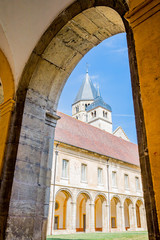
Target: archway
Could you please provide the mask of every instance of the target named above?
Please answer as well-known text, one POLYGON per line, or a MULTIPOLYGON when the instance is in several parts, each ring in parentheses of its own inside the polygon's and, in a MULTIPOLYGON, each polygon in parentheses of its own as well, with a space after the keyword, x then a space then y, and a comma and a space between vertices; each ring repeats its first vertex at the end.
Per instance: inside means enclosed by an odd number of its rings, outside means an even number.
POLYGON ((133 205, 133 204, 131 200, 127 198, 126 200, 125 198, 124 205, 124 212, 125 224, 125 228, 126 230, 131 229, 134 227, 133 218, 134 220, 133 205))
POLYGON ((79 232, 83 232, 87 231, 88 227, 89 227, 90 219, 90 208, 89 204, 90 200, 90 196, 86 193, 80 193, 77 198, 77 202, 76 219, 76 231, 79 232))
POLYGON ((71 197, 70 193, 64 190, 60 190, 56 195, 55 200, 55 205, 54 222, 54 231, 59 230, 68 230, 66 229, 70 228, 71 222, 71 210, 72 212, 71 205, 71 197))
MULTIPOLYGON (((6 212, 2 215, 3 237, 5 233, 5 229, 8 216, 8 229, 7 236, 13 233, 18 237, 17 228, 15 222, 18 224, 18 228, 22 230, 24 238, 36 236, 42 237, 45 233, 47 217, 43 212, 47 212, 49 199, 48 194, 49 189, 48 182, 44 179, 50 179, 51 161, 52 150, 50 147, 53 143, 54 128, 58 118, 55 114, 58 100, 66 80, 77 63, 83 56, 90 49, 106 38, 115 34, 126 30, 129 49, 132 82, 136 117, 140 129, 138 133, 142 161, 146 160, 146 163, 141 165, 145 169, 145 164, 150 168, 148 156, 145 152, 147 148, 146 136, 140 92, 140 88, 134 43, 133 34, 129 24, 125 21, 124 16, 128 9, 126 2, 118 1, 84 1, 76 1, 57 17, 44 34, 32 53, 22 75, 16 97, 16 106, 11 120, 12 132, 10 139, 11 146, 6 155, 5 179, 1 185, 3 196, 12 190, 11 200, 16 204, 10 205, 10 212, 9 209, 10 196, 7 200, 1 199, 2 210, 5 206, 6 212), (24 227, 29 218, 34 213, 31 210, 43 205, 38 213, 39 223, 32 224, 30 220, 29 231, 24 227), (18 194, 23 196, 24 187, 27 200, 32 206, 24 206, 22 201, 14 196, 18 194), (25 208, 24 222, 18 220, 14 213, 21 212, 21 207, 25 208), (35 177, 31 178, 29 169, 34 169, 32 173, 35 177), (36 194, 34 197, 29 194, 32 190, 36 194), (41 194, 41 200, 40 201, 37 194, 41 194), (18 210, 13 207, 18 205, 18 210), (32 152, 36 152, 37 158, 32 152), (37 153, 33 146, 38 149, 37 153), (35 163, 36 168, 32 167, 35 163), (30 230, 33 228, 34 224, 34 231, 30 230), (27 178, 21 177, 26 175, 27 178), (5 187, 9 185, 9 189, 5 187)), ((143 183, 146 196, 150 203, 150 208, 148 211, 148 218, 155 219, 156 227, 150 225, 150 229, 156 229, 155 232, 159 232, 156 211, 151 211, 152 206, 155 210, 155 198, 151 196, 153 191, 147 189, 152 189, 152 180, 150 176, 150 171, 146 171, 149 172, 143 183)))
POLYGON ((95 231, 104 231, 104 228, 105 230, 107 226, 107 222, 106 220, 107 214, 105 210, 104 204, 106 203, 106 198, 102 195, 97 195, 95 199, 95 231))
POLYGON ((115 197, 114 196, 111 200, 110 206, 111 210, 111 228, 114 229, 118 229, 116 228, 120 229, 121 217, 120 206, 120 202, 119 198, 115 197))
POLYGON ((146 225, 146 218, 144 209, 144 205, 142 201, 143 200, 137 200, 136 204, 135 208, 136 206, 136 224, 137 228, 144 230, 146 225))

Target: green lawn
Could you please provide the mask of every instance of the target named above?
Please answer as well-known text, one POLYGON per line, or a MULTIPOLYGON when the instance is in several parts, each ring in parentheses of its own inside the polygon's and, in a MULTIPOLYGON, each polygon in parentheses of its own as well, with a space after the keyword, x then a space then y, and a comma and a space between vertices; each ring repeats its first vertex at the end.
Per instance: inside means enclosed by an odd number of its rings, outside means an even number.
POLYGON ((69 240, 74 239, 81 240, 85 239, 90 240, 97 240, 95 239, 104 240, 109 240, 107 239, 114 240, 148 240, 148 236, 147 232, 127 232, 123 233, 86 233, 68 234, 62 235, 48 236, 47 240, 57 240, 64 239, 69 240))

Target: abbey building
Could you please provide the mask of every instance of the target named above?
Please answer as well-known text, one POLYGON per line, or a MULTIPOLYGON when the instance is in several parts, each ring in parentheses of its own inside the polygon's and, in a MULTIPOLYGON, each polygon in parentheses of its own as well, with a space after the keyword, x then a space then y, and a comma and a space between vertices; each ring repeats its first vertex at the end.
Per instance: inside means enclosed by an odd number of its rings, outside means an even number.
POLYGON ((56 234, 80 232, 106 232, 146 230, 146 221, 140 168, 139 163, 138 148, 136 144, 131 143, 122 128, 118 127, 113 133, 112 124, 112 110, 110 106, 104 102, 99 90, 95 88, 91 80, 87 71, 85 78, 72 105, 72 117, 59 112, 57 113, 61 118, 57 124, 55 136, 53 163, 51 186, 50 205, 48 221, 48 235, 56 234))

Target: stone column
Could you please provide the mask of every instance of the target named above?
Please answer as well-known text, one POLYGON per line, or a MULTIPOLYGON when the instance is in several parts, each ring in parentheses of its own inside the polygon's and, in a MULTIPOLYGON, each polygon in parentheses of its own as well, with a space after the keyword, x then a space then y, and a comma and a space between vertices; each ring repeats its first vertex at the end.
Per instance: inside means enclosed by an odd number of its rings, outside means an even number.
POLYGON ((160 154, 160 126, 159 122, 160 104, 155 104, 160 102, 160 83, 159 85, 160 77, 160 70, 159 66, 160 52, 160 47, 159 43, 160 35, 159 27, 160 17, 160 7, 159 0, 149 1, 140 0, 138 1, 129 0, 129 11, 125 16, 129 23, 132 29, 127 32, 128 47, 129 51, 130 67, 132 79, 132 83, 134 106, 136 118, 137 133, 139 149, 140 161, 146 210, 149 235, 152 240, 160 239, 160 202, 159 191, 160 193, 158 174, 159 174, 160 164, 159 158, 160 154), (135 44, 135 48, 131 47, 135 44))
MULTIPOLYGON (((136 208, 136 204, 133 208, 134 222, 134 229, 137 230, 137 219, 136 208)), ((141 215, 140 218, 141 220, 141 215)))
POLYGON ((121 231, 125 231, 126 230, 125 227, 125 219, 124 210, 124 206, 122 205, 120 205, 121 213, 121 231))
POLYGON ((108 222, 107 209, 108 205, 106 205, 106 201, 103 201, 102 206, 102 231, 104 232, 108 232, 108 222))
POLYGON ((88 199, 86 202, 86 232, 90 232, 90 204, 88 199))
POLYGON ((122 217, 121 210, 120 202, 119 201, 116 205, 116 216, 117 214, 116 218, 117 230, 122 231, 121 228, 122 217))
POLYGON ((110 205, 108 204, 106 204, 107 220, 107 224, 106 229, 107 227, 107 232, 111 232, 111 223, 110 210, 110 205))
POLYGON ((72 211, 71 215, 71 219, 72 223, 71 222, 72 228, 72 232, 75 233, 76 231, 76 202, 71 202, 71 211, 72 211))
POLYGON ((91 203, 90 206, 90 232, 95 232, 95 203, 91 203))
POLYGON ((130 226, 130 230, 135 230, 135 213, 134 215, 135 210, 134 206, 131 204, 129 204, 129 214, 130 226))
POLYGON ((53 153, 53 146, 54 132, 58 116, 53 113, 48 112, 45 107, 46 101, 42 96, 30 89, 28 90, 24 108, 22 124, 20 132, 20 136, 18 144, 18 149, 16 154, 16 158, 14 175, 8 215, 6 233, 6 240, 19 239, 32 239, 37 240, 42 239, 46 239, 47 222, 48 214, 50 190, 52 161, 53 153))
POLYGON ((66 229, 69 234, 72 230, 72 209, 71 198, 68 198, 67 202, 66 217, 66 229))

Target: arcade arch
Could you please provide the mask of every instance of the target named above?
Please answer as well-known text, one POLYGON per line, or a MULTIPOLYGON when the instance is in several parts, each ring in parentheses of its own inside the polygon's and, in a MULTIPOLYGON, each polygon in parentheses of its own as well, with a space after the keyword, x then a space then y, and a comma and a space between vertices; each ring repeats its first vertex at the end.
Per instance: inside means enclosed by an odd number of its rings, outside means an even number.
POLYGON ((100 194, 96 196, 95 201, 95 212, 94 210, 95 214, 95 231, 103 231, 105 229, 105 225, 107 225, 106 218, 106 214, 107 216, 105 209, 106 199, 102 194, 101 196, 100 194))
POLYGON ((70 215, 72 210, 71 207, 71 201, 72 197, 69 191, 65 190, 61 190, 57 192, 55 199, 55 206, 54 223, 54 230, 64 230, 70 228, 71 222, 71 217, 70 215))
MULTIPOLYGON (((58 119, 55 113, 59 97, 66 81, 69 75, 77 63, 83 56, 90 49, 106 38, 113 35, 126 30, 129 50, 132 84, 137 124, 140 128, 138 134, 141 155, 141 159, 147 161, 142 165, 144 178, 143 183, 145 196, 150 204, 150 209, 147 210, 148 216, 148 220, 155 219, 150 225, 150 232, 155 231, 157 234, 159 231, 156 211, 151 210, 156 209, 154 196, 152 196, 152 191, 153 185, 150 172, 150 165, 148 157, 145 151, 148 152, 144 121, 143 116, 143 110, 141 101, 140 90, 134 42, 132 31, 124 17, 125 14, 128 10, 128 6, 125 2, 119 1, 85 1, 81 0, 75 2, 57 17, 44 34, 35 48, 23 72, 19 86, 16 95, 16 105, 11 120, 12 130, 10 136, 10 148, 6 149, 4 177, 1 182, 1 195, 3 196, 12 191, 7 200, 1 197, 1 208, 6 210, 5 213, 1 209, 3 231, 2 232, 4 237, 8 217, 8 225, 7 236, 13 233, 18 236, 17 224, 13 224, 16 219, 14 212, 21 212, 22 205, 26 214, 23 218, 23 222, 17 220, 18 227, 23 233, 24 238, 36 236, 40 239, 45 233, 47 217, 44 213, 44 208, 47 209, 48 199, 46 204, 46 198, 49 188, 48 177, 50 180, 51 158, 47 156, 52 154, 52 149, 48 147, 53 145, 52 138, 54 134, 54 128, 58 119), (35 209, 39 206, 42 206, 42 202, 44 206, 39 212, 39 221, 38 226, 42 226, 41 229, 34 227, 34 232, 32 224, 26 230, 24 222, 29 220, 28 216, 34 212, 28 209, 35 209), (32 203, 32 207, 23 206, 22 202, 13 196, 17 194, 23 195, 24 187, 28 203, 32 203), (32 173, 32 179, 28 172, 33 166, 33 162, 37 167, 32 173), (38 195, 33 198, 30 193, 31 191, 38 195), (9 210, 9 203, 11 199, 13 203, 9 210), (145 175, 144 169, 149 169, 146 176, 145 175), (38 194, 43 195, 39 201, 38 194), (20 177, 24 175, 28 177, 20 177), (15 204, 18 208, 14 208, 15 204), (152 226, 156 223, 156 227, 152 226), (35 180, 33 185, 33 178, 35 180)), ((5 87, 3 83, 4 93, 4 101, 5 99, 5 87)), ((0 123, 1 130, 4 124, 0 123)), ((8 127, 9 123, 4 123, 8 127)), ((1 72, 5 72, 3 68, 1 72)))
POLYGON ((90 198, 89 194, 81 192, 82 193, 78 194, 76 206, 77 210, 76 208, 76 231, 79 232, 85 232, 89 226, 90 224, 90 206, 89 204, 91 199, 90 198))
POLYGON ((130 200, 132 199, 126 198, 124 202, 124 214, 125 224, 125 228, 126 230, 131 229, 132 229, 133 225, 134 227, 134 221, 133 223, 134 219, 133 204, 134 203, 130 200))
POLYGON ((114 196, 111 200, 110 206, 111 210, 111 228, 118 228, 120 229, 121 225, 120 227, 121 221, 121 216, 120 205, 120 201, 118 197, 114 196))

